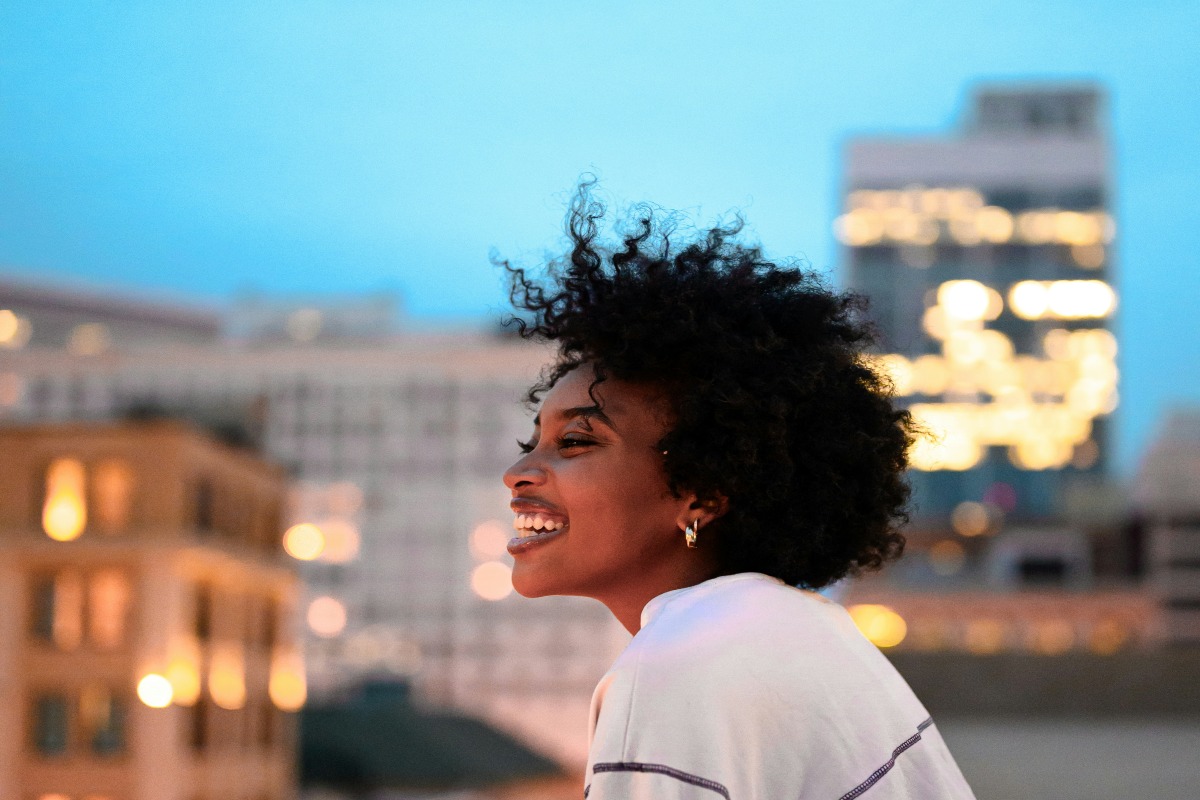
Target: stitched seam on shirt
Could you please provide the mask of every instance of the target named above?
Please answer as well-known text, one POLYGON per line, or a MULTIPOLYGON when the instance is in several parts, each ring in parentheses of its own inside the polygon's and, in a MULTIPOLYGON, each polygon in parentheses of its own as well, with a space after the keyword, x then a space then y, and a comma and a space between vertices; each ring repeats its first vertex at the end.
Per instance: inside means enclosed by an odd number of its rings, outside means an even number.
POLYGON ((604 772, 637 772, 661 774, 689 784, 714 791, 727 800, 731 800, 727 788, 717 782, 681 771, 665 765, 639 762, 606 762, 593 765, 593 774, 604 772))
POLYGON ((903 742, 893 750, 890 759, 876 770, 863 782, 839 798, 839 800, 853 800, 863 794, 884 776, 895 764, 897 757, 921 740, 921 733, 934 724, 931 716, 917 726, 917 733, 903 742))

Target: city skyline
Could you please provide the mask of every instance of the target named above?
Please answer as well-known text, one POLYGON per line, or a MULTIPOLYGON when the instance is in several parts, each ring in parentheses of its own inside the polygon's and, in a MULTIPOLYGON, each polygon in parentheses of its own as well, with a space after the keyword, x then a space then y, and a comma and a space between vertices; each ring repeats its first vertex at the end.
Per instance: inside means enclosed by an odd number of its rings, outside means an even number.
POLYGON ((578 174, 594 170, 615 206, 643 199, 682 209, 702 225, 740 207, 772 257, 803 256, 818 270, 834 272, 837 256, 830 225, 838 210, 837 159, 851 134, 942 134, 952 128, 978 82, 1097 82, 1107 89, 1113 119, 1122 379, 1117 464, 1127 476, 1169 406, 1200 401, 1200 376, 1178 367, 1200 361, 1200 338, 1186 329, 1191 299, 1200 295, 1200 280, 1186 257, 1200 246, 1200 231, 1188 223, 1189 202, 1200 190, 1199 114, 1191 100, 1200 72, 1200 56, 1192 45, 1200 13, 1180 2, 1148 9, 1076 3, 1050 8, 1027 2, 993 9, 941 2, 914 10, 871 3, 853 11, 758 4, 732 17, 718 5, 630 4, 574 9, 544 3, 338 7, 263 4, 167 10, 145 3, 96 10, 13 3, 0 16, 0 275, 26 280, 83 281, 101 289, 140 290, 216 306, 245 286, 271 293, 352 293, 392 288, 417 322, 464 322, 493 316, 505 307, 499 272, 487 261, 490 247, 528 264, 557 245, 564 201, 578 174))

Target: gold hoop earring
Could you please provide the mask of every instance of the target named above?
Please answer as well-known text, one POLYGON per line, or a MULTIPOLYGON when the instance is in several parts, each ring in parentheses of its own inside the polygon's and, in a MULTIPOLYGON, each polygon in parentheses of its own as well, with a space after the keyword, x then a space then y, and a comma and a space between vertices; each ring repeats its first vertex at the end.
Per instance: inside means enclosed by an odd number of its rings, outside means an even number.
POLYGON ((697 519, 685 528, 685 537, 687 548, 697 548, 697 538, 701 520, 697 519))

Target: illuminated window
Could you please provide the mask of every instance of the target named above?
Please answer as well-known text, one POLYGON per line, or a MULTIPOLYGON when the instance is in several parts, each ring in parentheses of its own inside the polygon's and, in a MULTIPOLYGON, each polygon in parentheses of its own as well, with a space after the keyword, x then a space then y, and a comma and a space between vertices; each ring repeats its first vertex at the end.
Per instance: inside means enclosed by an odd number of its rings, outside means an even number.
POLYGON ((126 714, 126 706, 124 700, 105 687, 87 687, 80 693, 79 716, 84 737, 93 753, 102 756, 111 756, 124 752, 126 744, 125 734, 126 714))
POLYGON ((90 642, 100 649, 115 649, 120 647, 125 639, 128 616, 131 605, 131 591, 128 578, 118 570, 103 570, 92 575, 89 582, 88 603, 88 631, 90 642))
POLYGON ((69 723, 69 709, 67 696, 61 693, 48 693, 35 698, 33 709, 32 745, 38 754, 54 756, 64 754, 68 747, 69 723))
POLYGON ((57 541, 70 541, 79 537, 84 531, 87 521, 87 511, 85 499, 86 471, 82 462, 72 458, 61 458, 53 460, 46 471, 45 493, 42 510, 42 527, 48 536, 57 541))
POLYGON ((83 623, 84 591, 82 575, 75 571, 64 571, 56 575, 40 577, 32 585, 32 607, 31 633, 44 641, 54 644, 59 650, 70 651, 78 647, 82 641, 83 623))
POLYGON ((134 472, 127 462, 122 459, 111 458, 101 461, 94 466, 92 473, 93 518, 100 530, 105 533, 116 533, 125 530, 130 524, 135 479, 134 472))

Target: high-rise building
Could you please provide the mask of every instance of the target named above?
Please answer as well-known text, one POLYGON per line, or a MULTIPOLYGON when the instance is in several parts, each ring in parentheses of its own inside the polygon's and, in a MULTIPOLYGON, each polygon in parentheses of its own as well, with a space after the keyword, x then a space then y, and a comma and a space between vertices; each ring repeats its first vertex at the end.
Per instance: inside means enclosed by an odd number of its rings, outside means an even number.
POLYGON ((188 417, 239 434, 292 472, 293 486, 284 545, 302 563, 310 692, 318 696, 378 674, 410 679, 421 701, 457 707, 522 736, 536 748, 567 761, 581 761, 586 753, 586 715, 592 689, 628 636, 599 604, 579 598, 524 600, 512 594, 505 543, 512 534, 509 494, 500 477, 532 430, 532 415, 520 400, 550 354, 537 346, 491 332, 413 332, 387 318, 385 297, 358 305, 342 300, 329 307, 316 302, 289 307, 261 301, 236 310, 235 338, 212 345, 125 352, 116 347, 97 357, 50 349, 0 352, 0 421, 23 422, 163 415, 188 417))
POLYGON ((891 375, 897 393, 932 437, 922 439, 911 453, 916 519, 937 525, 951 520, 958 531, 968 535, 992 529, 1001 515, 1028 522, 1052 522, 1059 514, 1062 492, 1071 479, 1103 476, 1110 456, 1111 416, 1117 405, 1117 343, 1110 328, 1118 301, 1112 285, 1114 228, 1104 98, 1096 87, 1085 85, 1061 87, 984 87, 975 92, 966 124, 952 136, 855 137, 845 147, 844 208, 836 223, 849 287, 868 296, 881 336, 881 363, 891 375))
POLYGON ((290 800, 295 797, 295 714, 305 700, 304 671, 294 618, 300 587, 278 543, 286 480, 279 470, 175 422, 128 424, 58 424, 0 427, 0 684, 0 797, 36 800, 215 800, 232 797, 290 800))

